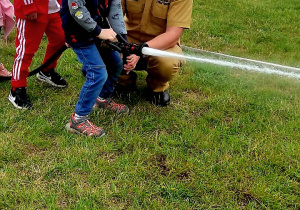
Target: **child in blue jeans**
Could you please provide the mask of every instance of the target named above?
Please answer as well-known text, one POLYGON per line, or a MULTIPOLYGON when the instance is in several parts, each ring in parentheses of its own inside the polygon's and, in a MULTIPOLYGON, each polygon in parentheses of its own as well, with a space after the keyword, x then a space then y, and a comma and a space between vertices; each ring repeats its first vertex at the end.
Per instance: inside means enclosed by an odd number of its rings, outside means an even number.
POLYGON ((116 2, 117 0, 63 0, 62 5, 61 16, 66 37, 66 41, 72 48, 76 54, 79 61, 83 64, 82 71, 86 78, 86 80, 81 90, 78 101, 75 107, 75 112, 71 116, 70 122, 66 126, 67 130, 74 133, 83 134, 90 136, 100 137, 104 135, 104 130, 96 126, 89 120, 88 116, 93 108, 101 108, 111 110, 120 113, 128 113, 130 109, 125 105, 116 103, 110 98, 114 89, 114 84, 117 80, 123 68, 123 63, 119 53, 102 47, 99 43, 100 39, 112 41, 116 38, 116 32, 125 34, 126 30, 123 21, 121 4, 116 2), (108 22, 109 19, 115 21, 108 22))

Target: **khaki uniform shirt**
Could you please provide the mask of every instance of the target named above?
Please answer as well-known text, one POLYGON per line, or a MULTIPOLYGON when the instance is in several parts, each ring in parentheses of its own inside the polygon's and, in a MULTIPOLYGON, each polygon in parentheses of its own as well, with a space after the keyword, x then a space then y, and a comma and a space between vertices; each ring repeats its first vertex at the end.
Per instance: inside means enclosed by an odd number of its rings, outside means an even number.
POLYGON ((127 31, 129 36, 141 42, 145 42, 150 40, 159 35, 165 32, 167 27, 175 27, 190 28, 192 9, 193 0, 122 0, 122 4, 124 16, 124 20, 126 25, 127 31))

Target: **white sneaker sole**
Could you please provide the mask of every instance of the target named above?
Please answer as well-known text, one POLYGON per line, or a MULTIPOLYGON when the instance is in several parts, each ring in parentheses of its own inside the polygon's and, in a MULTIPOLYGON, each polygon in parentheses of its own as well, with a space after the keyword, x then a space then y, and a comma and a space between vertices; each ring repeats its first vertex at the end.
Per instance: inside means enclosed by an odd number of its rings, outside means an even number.
POLYGON ((9 99, 9 100, 13 105, 14 106, 19 109, 23 109, 26 110, 29 108, 25 107, 22 107, 16 104, 14 100, 14 98, 11 94, 10 92, 8 99, 9 99))

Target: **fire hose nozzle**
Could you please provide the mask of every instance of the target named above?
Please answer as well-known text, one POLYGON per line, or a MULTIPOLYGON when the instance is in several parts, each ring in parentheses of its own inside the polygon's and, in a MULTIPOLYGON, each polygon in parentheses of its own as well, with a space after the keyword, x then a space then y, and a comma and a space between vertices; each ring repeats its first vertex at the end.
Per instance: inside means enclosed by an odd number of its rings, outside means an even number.
POLYGON ((145 47, 149 47, 147 43, 136 44, 134 43, 130 43, 128 46, 129 49, 127 50, 131 53, 129 54, 135 54, 139 56, 143 56, 142 49, 145 47))
POLYGON ((149 47, 148 44, 144 43, 139 44, 133 43, 128 43, 126 39, 119 34, 118 33, 116 37, 118 41, 116 42, 111 42, 108 40, 103 40, 101 44, 102 47, 109 48, 109 49, 117 51, 124 54, 126 56, 131 55, 129 54, 134 54, 138 56, 143 56, 143 55, 142 51, 143 47, 149 47))

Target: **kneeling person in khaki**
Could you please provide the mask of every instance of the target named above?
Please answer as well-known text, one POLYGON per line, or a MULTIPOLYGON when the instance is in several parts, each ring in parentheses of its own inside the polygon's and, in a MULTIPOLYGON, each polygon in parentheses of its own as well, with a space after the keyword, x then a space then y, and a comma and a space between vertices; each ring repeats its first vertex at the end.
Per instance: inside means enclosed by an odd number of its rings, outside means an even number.
MULTIPOLYGON (((182 34, 184 29, 190 28, 192 9, 192 0, 122 0, 123 10, 125 23, 128 35, 128 41, 136 43, 145 43, 151 48, 168 51, 169 52, 182 53, 180 46, 180 37, 182 34)), ((146 58, 140 58, 134 54, 127 57, 127 64, 124 65, 125 74, 121 75, 118 81, 120 85, 128 86, 135 85, 136 74, 133 72, 125 72, 135 66, 135 70, 147 70, 148 74, 146 80, 149 90, 147 93, 147 99, 152 103, 158 106, 167 106, 170 102, 170 97, 166 90, 168 89, 170 80, 177 74, 180 67, 184 64, 183 60, 169 58, 150 56, 146 58)))

